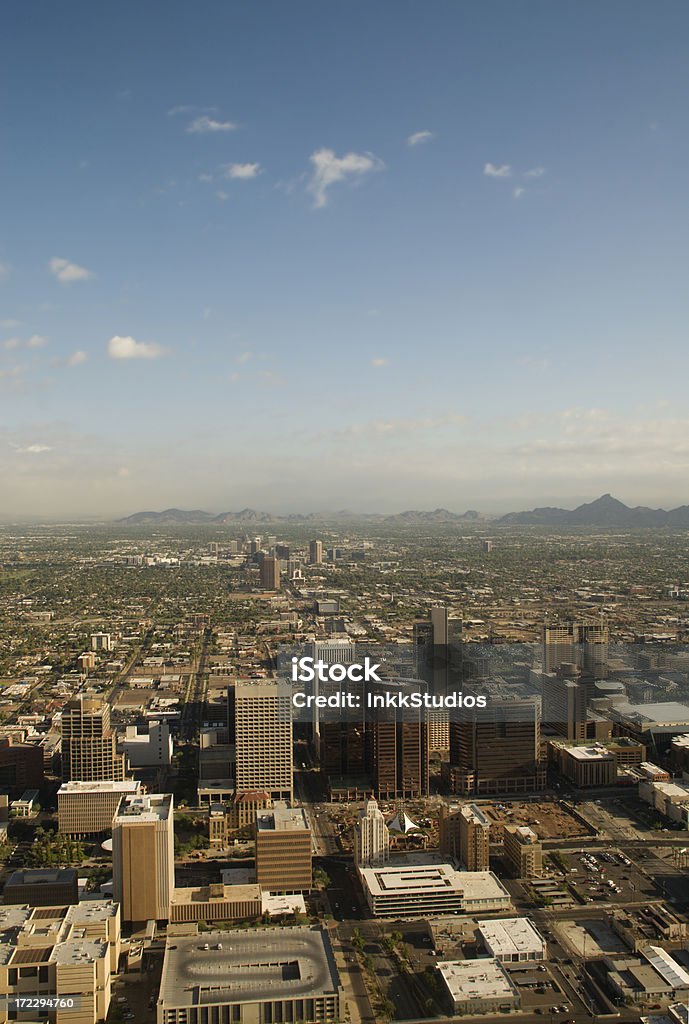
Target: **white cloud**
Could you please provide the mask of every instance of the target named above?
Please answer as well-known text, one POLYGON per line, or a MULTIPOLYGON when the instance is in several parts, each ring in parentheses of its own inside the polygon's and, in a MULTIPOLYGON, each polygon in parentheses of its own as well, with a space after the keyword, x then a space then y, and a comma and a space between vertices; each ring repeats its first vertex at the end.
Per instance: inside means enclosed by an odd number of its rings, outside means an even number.
POLYGON ((92 272, 83 267, 69 261, 67 259, 55 257, 50 260, 49 265, 50 270, 60 283, 66 284, 78 281, 88 280, 93 277, 92 272))
POLYGON ((74 350, 68 358, 66 364, 69 367, 75 367, 86 362, 88 358, 88 354, 82 350, 74 350))
POLYGON ((12 329, 17 327, 21 325, 21 321, 13 318, 8 318, 0 321, 0 328, 5 329, 12 329))
POLYGON ((239 364, 243 365, 249 362, 254 358, 254 352, 247 350, 239 354, 236 360, 239 364))
POLYGON ((7 369, 0 370, 0 380, 11 380, 16 379, 20 377, 22 373, 22 367, 18 366, 15 366, 7 369))
POLYGON ((377 368, 381 368, 389 365, 389 360, 385 357, 376 357, 371 360, 371 366, 377 368))
POLYGON ((229 193, 223 190, 217 190, 215 194, 218 199, 223 202, 227 201, 230 197, 229 198, 229 193))
POLYGON ((53 451, 52 446, 40 444, 31 444, 24 447, 14 446, 17 454, 41 454, 53 451))
POLYGON ((429 130, 421 130, 410 135, 407 139, 407 145, 413 147, 430 141, 435 137, 433 132, 429 130))
POLYGON ((39 335, 32 335, 27 342, 27 347, 30 349, 37 349, 45 347, 49 341, 46 337, 39 335))
POLYGON ((11 270, 11 265, 7 262, 0 262, 0 279, 6 278, 10 274, 11 270))
POLYGON ((226 168, 225 177, 232 179, 239 179, 243 180, 255 178, 260 172, 261 168, 259 163, 233 163, 226 168))
POLYGON ((518 186, 513 189, 513 197, 516 199, 521 199, 526 192, 525 188, 521 186, 518 186))
POLYGON ((20 338, 16 337, 11 337, 2 342, 2 348, 7 351, 13 351, 19 348, 21 343, 20 338))
POLYGON ((332 149, 323 148, 314 152, 310 158, 313 168, 313 172, 306 189, 314 195, 314 208, 323 208, 327 203, 327 191, 331 186, 348 178, 360 179, 364 175, 373 171, 381 170, 384 166, 383 162, 372 154, 368 153, 361 154, 350 152, 341 157, 337 157, 332 149))
POLYGON ((107 347, 108 356, 112 359, 124 360, 135 359, 156 359, 166 354, 166 349, 156 343, 140 342, 129 336, 113 336, 109 341, 107 347))
POLYGON ((486 176, 494 178, 509 178, 513 172, 510 164, 496 165, 488 162, 484 165, 483 174, 486 176))
POLYGON ((206 115, 201 115, 190 122, 185 129, 187 133, 195 134, 222 133, 236 130, 237 125, 229 121, 221 121, 210 117, 206 115))
POLYGON ((536 179, 542 177, 545 173, 545 167, 538 166, 526 171, 524 176, 528 178, 532 178, 536 179))

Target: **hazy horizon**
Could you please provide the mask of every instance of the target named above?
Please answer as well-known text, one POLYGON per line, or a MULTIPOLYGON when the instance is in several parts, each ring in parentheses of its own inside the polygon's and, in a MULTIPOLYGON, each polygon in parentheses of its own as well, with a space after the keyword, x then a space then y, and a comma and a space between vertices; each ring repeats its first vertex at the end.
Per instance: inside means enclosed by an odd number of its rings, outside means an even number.
POLYGON ((575 506, 609 491, 630 505, 672 508, 689 500, 681 485, 689 469, 686 249, 689 67, 685 53, 689 7, 673 0, 658 8, 636 0, 554 5, 545 0, 417 3, 387 0, 375 5, 327 5, 311 0, 255 5, 124 0, 114 8, 77 0, 66 7, 7 0, 0 95, 5 145, 1 180, 8 199, 0 239, 0 513, 6 516, 115 516, 166 508, 395 511, 441 507, 497 513, 544 505, 575 506))

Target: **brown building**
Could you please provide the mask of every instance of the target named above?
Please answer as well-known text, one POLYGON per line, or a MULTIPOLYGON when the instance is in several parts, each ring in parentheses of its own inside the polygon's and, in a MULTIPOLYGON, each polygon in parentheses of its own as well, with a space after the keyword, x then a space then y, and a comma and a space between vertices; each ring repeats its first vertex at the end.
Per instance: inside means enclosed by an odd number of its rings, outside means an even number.
POLYGON ((122 920, 128 922, 143 922, 168 919, 174 884, 174 831, 173 798, 169 793, 124 798, 113 821, 113 897, 121 906, 122 920))
POLYGON ((427 711, 423 708, 387 706, 388 699, 424 691, 424 682, 399 680, 371 684, 367 697, 370 718, 366 723, 366 744, 367 768, 372 787, 379 799, 417 798, 429 795, 429 751, 427 711))
POLYGON ((224 847, 228 845, 230 837, 234 832, 254 826, 258 812, 272 808, 272 800, 269 793, 261 792, 248 792, 241 794, 236 794, 231 804, 211 804, 209 811, 209 840, 212 846, 219 847, 224 847))
POLYGON ((12 736, 0 738, 0 786, 7 789, 12 793, 20 793, 27 789, 40 789, 45 781, 43 752, 39 744, 15 742, 12 736))
POLYGON ((531 829, 525 826, 505 825, 504 830, 504 842, 505 856, 515 878, 526 878, 539 877, 542 873, 542 845, 537 836, 531 829))
POLYGON ((4 905, 19 905, 24 904, 34 907, 55 907, 79 903, 77 870, 69 868, 48 868, 46 869, 21 869, 14 871, 5 884, 3 895, 4 905))
POLYGON ((110 705, 97 696, 82 695, 69 701, 62 713, 61 723, 62 739, 62 777, 64 781, 122 781, 125 777, 125 755, 117 753, 117 736, 110 723, 110 705))
POLYGON ((216 883, 205 886, 174 889, 171 902, 169 919, 171 923, 204 922, 208 924, 221 921, 231 921, 255 919, 261 915, 261 890, 259 884, 227 885, 216 883))
POLYGON ((278 590, 280 587, 280 561, 275 555, 264 555, 260 565, 260 580, 262 588, 268 590, 278 590))
POLYGON ((312 836, 305 813, 302 808, 290 808, 282 802, 277 802, 272 810, 258 813, 256 819, 256 880, 263 891, 288 894, 297 893, 308 893, 312 887, 312 836))
POLYGON ((309 544, 309 564, 321 564, 323 560, 323 543, 319 540, 312 540, 309 544))
POLYGON ((450 763, 443 765, 443 773, 451 792, 466 795, 506 794, 541 790, 545 786, 546 772, 540 749, 540 702, 525 698, 509 699, 490 698, 486 707, 460 711, 453 715, 450 725, 450 763))
POLYGON ((578 788, 603 787, 614 785, 617 779, 617 764, 615 754, 604 745, 570 745, 554 742, 549 745, 550 755, 561 774, 578 788))
POLYGON ((460 807, 443 807, 440 822, 440 844, 441 852, 459 859, 467 871, 487 871, 490 866, 490 821, 477 804, 466 804, 460 807))

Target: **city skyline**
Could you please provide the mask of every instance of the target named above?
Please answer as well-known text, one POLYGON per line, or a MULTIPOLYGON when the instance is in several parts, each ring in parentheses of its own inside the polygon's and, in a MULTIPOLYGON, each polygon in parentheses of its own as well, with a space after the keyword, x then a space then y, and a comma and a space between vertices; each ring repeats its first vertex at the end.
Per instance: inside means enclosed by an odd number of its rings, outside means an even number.
POLYGON ((436 4, 430 12, 407 2, 346 9, 306 2, 245 7, 211 2, 199 11, 178 3, 94 9, 81 1, 62 9, 9 2, 1 105, 6 143, 2 182, 9 201, 0 237, 0 459, 6 516, 114 516, 174 505, 218 510, 248 506, 286 512, 348 508, 359 512, 441 507, 499 512, 550 504, 571 507, 609 490, 629 504, 674 507, 687 500, 680 482, 689 465, 684 381, 688 368, 683 264, 687 206, 686 6, 670 1, 659 10, 637 2, 558 6, 534 3, 436 4))

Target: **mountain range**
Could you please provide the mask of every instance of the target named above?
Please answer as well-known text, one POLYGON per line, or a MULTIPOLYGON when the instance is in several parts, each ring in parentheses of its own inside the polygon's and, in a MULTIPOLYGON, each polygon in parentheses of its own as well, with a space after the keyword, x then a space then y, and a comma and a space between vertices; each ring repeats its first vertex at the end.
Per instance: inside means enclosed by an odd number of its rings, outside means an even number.
MULTIPOLYGON (((485 518, 473 509, 459 514, 440 508, 430 511, 409 510, 392 515, 374 514, 359 514, 346 510, 325 514, 310 513, 306 514, 276 515, 245 508, 237 512, 224 512, 217 515, 201 510, 185 510, 171 508, 160 512, 142 511, 118 520, 122 524, 139 525, 210 524, 223 524, 252 525, 283 522, 302 523, 338 520, 365 520, 397 525, 424 525, 460 523, 470 521, 479 522, 485 518)), ((596 500, 579 506, 572 510, 555 507, 539 507, 528 511, 512 512, 493 520, 494 524, 510 526, 531 525, 553 527, 587 526, 592 527, 632 528, 652 527, 689 528, 689 505, 683 505, 669 511, 642 506, 630 507, 606 493, 596 500)))
POLYGON ((527 511, 509 513, 498 520, 498 524, 509 525, 584 526, 617 527, 662 527, 689 528, 689 505, 684 505, 669 511, 642 506, 630 507, 607 493, 594 501, 583 504, 572 510, 568 510, 555 507, 542 507, 527 511))

